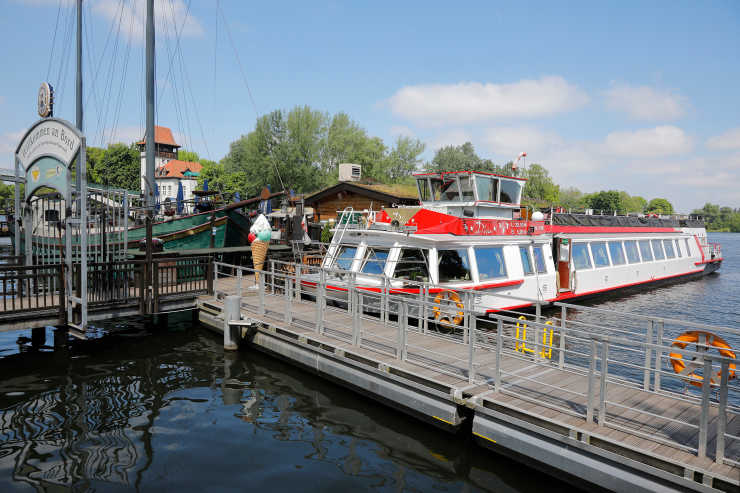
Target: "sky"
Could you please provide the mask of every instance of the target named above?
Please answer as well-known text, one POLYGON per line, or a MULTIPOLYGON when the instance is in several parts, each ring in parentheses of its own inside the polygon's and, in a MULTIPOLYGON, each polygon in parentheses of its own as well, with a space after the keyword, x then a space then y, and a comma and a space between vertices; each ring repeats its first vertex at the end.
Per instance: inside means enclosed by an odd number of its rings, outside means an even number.
MULTIPOLYGON (((740 208, 740 1, 509 2, 375 1, 252 2, 241 0, 154 0, 157 23, 157 124, 172 128, 179 144, 217 162, 228 153, 230 143, 252 130, 258 115, 303 104, 332 114, 342 111, 390 146, 399 135, 413 136, 426 143, 425 159, 431 159, 438 147, 472 142, 480 156, 502 164, 527 151, 527 162, 545 166, 558 184, 587 192, 615 189, 648 198, 667 197, 681 213, 710 202, 740 208)), ((55 116, 75 122, 74 0, 1 0, 0 53, 4 68, 0 83, 0 169, 13 167, 13 152, 25 130, 36 120, 36 95, 41 81, 49 81, 56 90, 55 116)), ((84 129, 90 146, 138 140, 144 133, 144 0, 84 0, 84 129)))

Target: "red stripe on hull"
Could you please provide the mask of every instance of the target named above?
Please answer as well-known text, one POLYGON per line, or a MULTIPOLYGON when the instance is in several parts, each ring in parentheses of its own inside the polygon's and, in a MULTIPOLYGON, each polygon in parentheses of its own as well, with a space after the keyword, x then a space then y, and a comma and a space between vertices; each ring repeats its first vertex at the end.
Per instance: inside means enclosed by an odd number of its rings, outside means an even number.
POLYGON ((555 298, 547 301, 560 301, 565 299, 569 299, 601 293, 618 289, 622 289, 639 285, 647 284, 653 282, 699 273, 705 271, 703 269, 696 270, 684 273, 673 275, 642 281, 596 290, 580 293, 564 293, 555 298))

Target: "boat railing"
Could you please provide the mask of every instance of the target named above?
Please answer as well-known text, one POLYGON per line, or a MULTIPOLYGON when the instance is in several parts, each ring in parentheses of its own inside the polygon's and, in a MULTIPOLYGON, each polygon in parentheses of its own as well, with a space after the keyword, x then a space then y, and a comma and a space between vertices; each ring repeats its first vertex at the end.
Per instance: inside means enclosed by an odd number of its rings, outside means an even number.
POLYGON ((616 430, 649 439, 721 463, 738 465, 739 450, 740 386, 735 376, 736 359, 727 351, 717 351, 716 339, 700 339, 685 345, 698 333, 711 333, 737 347, 740 342, 740 330, 648 315, 559 303, 554 310, 535 300, 537 312, 523 315, 505 310, 483 316, 474 306, 475 292, 456 290, 457 300, 440 295, 441 290, 426 283, 410 281, 401 288, 392 287, 387 277, 379 288, 369 289, 357 282, 358 273, 345 271, 341 287, 331 277, 335 270, 297 264, 291 269, 261 270, 215 262, 216 276, 226 281, 215 286, 215 296, 241 295, 240 304, 268 324, 278 320, 310 329, 323 336, 337 339, 368 351, 380 353, 406 363, 428 367, 468 381, 471 387, 488 386, 491 391, 581 418, 593 437, 616 430), (431 345, 420 343, 419 336, 439 338, 458 345, 460 349, 442 354, 431 345), (549 371, 562 371, 569 376, 546 383, 539 377, 549 371), (517 359, 530 367, 526 373, 520 371, 522 365, 502 364, 517 359), (659 410, 652 406, 656 398, 662 403, 659 410), (683 365, 688 371, 675 371, 683 365))

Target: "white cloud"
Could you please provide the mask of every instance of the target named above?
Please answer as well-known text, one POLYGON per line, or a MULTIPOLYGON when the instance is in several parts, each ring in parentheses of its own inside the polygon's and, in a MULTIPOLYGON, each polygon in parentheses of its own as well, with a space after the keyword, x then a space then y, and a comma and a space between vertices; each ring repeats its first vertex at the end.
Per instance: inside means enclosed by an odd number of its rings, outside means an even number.
POLYGON ((514 83, 504 84, 469 82, 462 82, 455 84, 433 84, 402 87, 388 101, 394 114, 425 125, 459 124, 508 118, 527 118, 544 116, 568 111, 579 107, 587 103, 589 98, 581 89, 559 76, 549 76, 534 80, 523 80, 514 83))
POLYGON ((416 137, 415 132, 410 128, 406 126, 395 125, 390 128, 389 133, 395 137, 408 137, 412 138, 416 137))
POLYGON ((706 147, 712 150, 723 150, 740 149, 740 127, 729 130, 720 135, 709 138, 706 143, 706 147))
POLYGON ((545 150, 551 150, 563 144, 563 139, 557 134, 542 131, 538 129, 530 127, 496 127, 485 130, 484 140, 486 147, 489 151, 497 155, 508 155, 513 159, 522 151, 535 155, 539 152, 545 150))
POLYGON ((451 131, 442 133, 435 136, 429 143, 429 149, 436 150, 443 147, 452 145, 456 146, 461 145, 469 141, 472 141, 472 137, 464 130, 451 130, 451 131))
POLYGON ((604 142, 604 151, 609 154, 620 156, 647 157, 654 157, 674 155, 689 152, 693 149, 693 139, 680 128, 673 126, 659 126, 651 129, 644 129, 633 131, 619 131, 608 134, 604 142))
POLYGON ((626 113, 634 119, 649 120, 674 120, 683 116, 687 105, 685 98, 674 92, 662 91, 646 86, 635 87, 626 85, 618 85, 605 92, 606 104, 609 109, 626 113))

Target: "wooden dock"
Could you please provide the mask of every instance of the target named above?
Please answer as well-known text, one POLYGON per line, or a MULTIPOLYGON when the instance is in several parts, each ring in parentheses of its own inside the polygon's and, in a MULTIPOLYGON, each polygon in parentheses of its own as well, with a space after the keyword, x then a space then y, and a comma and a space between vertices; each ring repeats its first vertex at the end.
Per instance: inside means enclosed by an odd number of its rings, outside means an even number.
MULTIPOLYGON (((223 334, 227 347, 240 338, 256 348, 285 359, 392 406, 448 430, 469 429, 478 444, 548 471, 617 491, 738 491, 740 487, 740 406, 737 380, 722 379, 720 385, 706 385, 692 395, 668 390, 669 372, 653 363, 639 369, 637 379, 614 370, 621 365, 629 368, 646 356, 659 362, 667 357, 666 347, 648 342, 635 343, 630 349, 643 351, 634 361, 619 361, 629 341, 601 334, 585 334, 585 329, 562 323, 552 345, 536 343, 547 326, 529 319, 531 337, 517 339, 515 329, 517 318, 503 314, 488 322, 467 315, 464 325, 447 330, 435 330, 409 316, 415 302, 399 301, 389 295, 369 293, 350 288, 342 293, 327 292, 319 279, 312 293, 318 294, 319 304, 300 292, 310 283, 289 275, 281 276, 264 273, 260 284, 255 284, 250 270, 222 264, 218 267, 213 294, 198 298, 200 322, 223 334), (382 296, 391 297, 389 310, 380 313, 365 309, 375 295, 383 306, 382 296), (522 343, 532 351, 521 351, 522 343)), ((717 368, 729 368, 727 358, 704 358, 717 368)))

